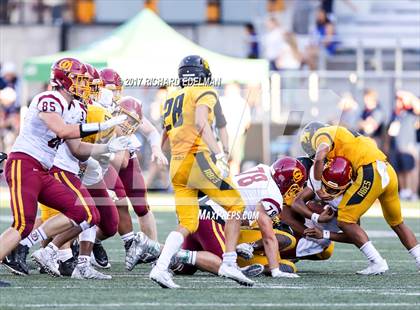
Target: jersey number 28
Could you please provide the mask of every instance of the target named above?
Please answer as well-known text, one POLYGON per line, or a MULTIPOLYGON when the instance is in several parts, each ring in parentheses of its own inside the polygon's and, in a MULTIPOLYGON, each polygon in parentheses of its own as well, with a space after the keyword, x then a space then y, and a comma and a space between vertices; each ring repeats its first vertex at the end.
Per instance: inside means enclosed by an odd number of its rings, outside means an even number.
POLYGON ((164 108, 165 112, 163 116, 166 131, 167 130, 168 131, 174 128, 181 126, 183 123, 182 111, 183 107, 184 99, 184 94, 182 94, 178 96, 177 97, 168 99, 165 103, 164 108))

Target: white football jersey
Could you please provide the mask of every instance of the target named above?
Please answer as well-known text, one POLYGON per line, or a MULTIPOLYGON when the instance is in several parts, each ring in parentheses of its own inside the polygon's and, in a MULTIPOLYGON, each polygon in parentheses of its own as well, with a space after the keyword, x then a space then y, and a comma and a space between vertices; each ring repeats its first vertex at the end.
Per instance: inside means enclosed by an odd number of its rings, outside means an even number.
POLYGON ((31 101, 20 132, 12 148, 12 152, 20 152, 28 154, 36 159, 45 167, 49 169, 52 166, 59 146, 63 141, 55 135, 39 117, 39 112, 58 113, 67 124, 73 122, 74 115, 71 113, 75 106, 74 102, 68 103, 66 99, 57 91, 46 91, 35 96, 31 101))
MULTIPOLYGON (((69 148, 66 143, 62 143, 59 147, 56 155, 54 161, 53 165, 61 169, 72 173, 76 175, 79 173, 79 161, 71 152, 69 148)), ((87 110, 81 102, 74 100, 75 107, 70 112, 72 115, 71 120, 67 123, 71 124, 86 123, 87 110)))
MULTIPOLYGON (((235 176, 234 176, 233 180, 245 204, 245 209, 244 213, 250 214, 255 212, 258 202, 262 204, 267 214, 272 217, 281 212, 283 202, 283 198, 277 185, 271 175, 271 167, 261 164, 235 176)), ((208 199, 205 203, 213 209, 217 214, 223 218, 227 214, 222 207, 217 205, 214 201, 208 199)))

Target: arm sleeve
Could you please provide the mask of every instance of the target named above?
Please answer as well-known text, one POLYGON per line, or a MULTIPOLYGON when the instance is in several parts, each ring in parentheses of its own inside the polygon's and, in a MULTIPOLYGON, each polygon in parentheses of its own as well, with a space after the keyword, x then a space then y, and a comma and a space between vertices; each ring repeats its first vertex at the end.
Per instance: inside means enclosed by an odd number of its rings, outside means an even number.
POLYGON ((221 128, 225 127, 227 123, 224 115, 222 109, 221 105, 219 100, 218 99, 214 108, 215 119, 215 123, 217 128, 221 128))

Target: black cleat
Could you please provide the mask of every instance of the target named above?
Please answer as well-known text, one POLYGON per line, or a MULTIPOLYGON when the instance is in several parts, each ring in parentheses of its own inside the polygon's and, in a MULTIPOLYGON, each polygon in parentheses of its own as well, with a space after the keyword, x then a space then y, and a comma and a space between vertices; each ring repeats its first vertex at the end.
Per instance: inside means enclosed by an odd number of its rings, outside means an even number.
POLYGON ((72 251, 73 257, 76 258, 79 256, 79 244, 77 239, 76 239, 71 243, 70 247, 72 251))
POLYGON ((62 261, 58 261, 60 274, 63 276, 68 276, 69 278, 72 274, 77 264, 77 259, 73 257, 72 257, 67 260, 63 262, 62 261))
POLYGON ((3 281, 0 280, 0 287, 10 287, 10 283, 3 281))
POLYGON ((106 269, 110 268, 111 266, 109 262, 107 254, 100 241, 96 241, 93 246, 93 251, 92 251, 94 258, 92 261, 92 264, 97 267, 101 268, 106 269))
POLYGON ((29 252, 29 248, 27 246, 19 244, 9 255, 4 258, 2 262, 5 267, 11 272, 16 275, 25 276, 29 274, 29 269, 26 263, 26 259, 29 252))

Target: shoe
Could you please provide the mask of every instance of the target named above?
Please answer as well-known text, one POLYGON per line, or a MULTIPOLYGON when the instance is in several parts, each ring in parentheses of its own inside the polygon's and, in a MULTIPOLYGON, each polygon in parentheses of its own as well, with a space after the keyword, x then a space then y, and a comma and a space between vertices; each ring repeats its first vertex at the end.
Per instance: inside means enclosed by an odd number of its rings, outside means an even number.
POLYGON ((248 260, 252 259, 254 255, 253 256, 254 249, 251 244, 245 243, 241 243, 236 246, 236 252, 238 255, 246 260, 248 260))
POLYGON ((72 274, 77 264, 77 259, 73 257, 72 257, 67 260, 63 262, 62 261, 58 261, 60 275, 65 276, 70 277, 72 274))
POLYGON ((219 276, 224 277, 231 279, 244 286, 253 286, 254 282, 246 277, 241 271, 236 264, 230 265, 227 264, 223 262, 218 271, 219 276))
POLYGON ((99 268, 106 269, 108 269, 112 266, 109 262, 107 254, 104 248, 103 247, 101 242, 95 242, 93 246, 93 252, 92 250, 93 259, 91 259, 91 264, 99 268))
POLYGON ((385 273, 389 268, 385 259, 383 259, 383 260, 377 263, 369 263, 368 267, 362 270, 357 272, 357 274, 362 275, 377 275, 385 273))
POLYGON ((174 289, 181 287, 180 286, 174 283, 172 279, 172 275, 169 271, 165 270, 163 271, 159 269, 159 268, 155 266, 151 271, 149 275, 150 279, 155 282, 163 288, 167 288, 174 289))
POLYGON ((7 282, 0 280, 0 287, 9 287, 12 285, 8 282, 7 282))
POLYGON ((43 267, 48 274, 54 277, 59 277, 61 276, 58 268, 59 267, 57 261, 57 253, 51 248, 47 246, 46 248, 42 248, 34 252, 31 256, 34 262, 41 268, 43 267))
POLYGON ((134 269, 135 265, 139 263, 151 262, 157 259, 160 254, 160 244, 157 242, 148 238, 144 233, 140 232, 135 235, 135 236, 132 240, 130 245, 128 249, 126 247, 126 255, 125 262, 126 268, 129 272, 134 269))
POLYGON ((5 267, 14 274, 18 275, 25 276, 29 274, 29 269, 26 263, 26 258, 29 252, 29 247, 19 244, 9 255, 4 258, 2 262, 5 267))
POLYGON ((260 264, 253 264, 242 268, 240 268, 241 272, 247 277, 256 277, 262 274, 264 270, 264 266, 260 264))
POLYGON ((71 275, 71 278, 78 279, 89 279, 104 280, 108 280, 112 279, 112 276, 104 274, 94 269, 92 265, 88 262, 87 263, 77 264, 73 271, 71 275))

